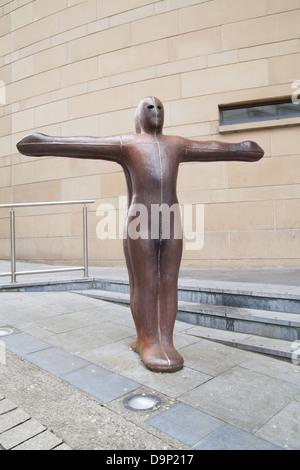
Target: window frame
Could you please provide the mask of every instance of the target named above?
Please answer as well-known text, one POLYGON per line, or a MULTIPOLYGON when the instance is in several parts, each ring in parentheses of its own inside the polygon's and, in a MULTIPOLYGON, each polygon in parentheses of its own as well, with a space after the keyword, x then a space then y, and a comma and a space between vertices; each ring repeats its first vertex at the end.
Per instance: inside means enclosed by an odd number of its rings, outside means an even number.
POLYGON ((266 123, 272 121, 282 121, 283 125, 285 120, 290 119, 300 119, 300 103, 299 106, 299 114, 294 115, 276 116, 268 116, 261 118, 253 119, 233 120, 229 122, 224 122, 223 113, 229 110, 244 109, 250 109, 256 107, 276 105, 291 103, 292 104, 292 100, 290 96, 280 98, 251 101, 229 104, 219 105, 219 122, 220 128, 225 127, 244 125, 249 125, 257 123, 261 123, 262 127, 266 123))

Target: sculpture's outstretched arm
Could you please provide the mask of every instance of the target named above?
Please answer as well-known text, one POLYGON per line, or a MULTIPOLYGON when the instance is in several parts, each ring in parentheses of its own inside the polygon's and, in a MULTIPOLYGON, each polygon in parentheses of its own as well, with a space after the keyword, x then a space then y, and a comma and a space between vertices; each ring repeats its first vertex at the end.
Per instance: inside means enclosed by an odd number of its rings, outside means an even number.
POLYGON ((246 161, 251 162, 260 160, 263 156, 264 152, 259 145, 251 141, 247 141, 239 143, 228 143, 213 141, 206 142, 194 141, 185 139, 185 149, 182 161, 184 162, 197 161, 246 161))
POLYGON ((75 158, 100 159, 115 161, 120 164, 122 160, 122 142, 120 137, 107 137, 103 138, 89 137, 53 137, 42 134, 31 134, 21 139, 17 144, 17 148, 20 153, 29 156, 35 156, 39 157, 46 156, 57 156, 75 158))

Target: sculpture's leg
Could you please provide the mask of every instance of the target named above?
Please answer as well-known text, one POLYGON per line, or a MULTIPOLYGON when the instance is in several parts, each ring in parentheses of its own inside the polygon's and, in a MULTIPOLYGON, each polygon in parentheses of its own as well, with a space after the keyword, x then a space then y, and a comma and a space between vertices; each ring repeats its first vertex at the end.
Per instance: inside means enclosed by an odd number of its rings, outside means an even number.
MULTIPOLYGON (((136 240, 128 239, 127 243, 129 262, 126 264, 132 268, 131 295, 131 308, 137 331, 137 338, 131 345, 134 350, 140 354, 145 365, 149 368, 149 360, 151 363, 151 355, 158 355, 154 350, 160 349, 157 310, 158 282, 157 259, 155 245, 155 241, 138 239, 136 240)), ((160 356, 165 354, 159 353, 160 356)))
MULTIPOLYGON (((127 238, 125 238, 123 244, 124 251, 127 269, 129 277, 130 297, 130 302, 131 310, 136 329, 137 335, 139 331, 138 318, 135 312, 134 301, 134 291, 135 289, 133 271, 131 261, 129 254, 129 252, 127 238)), ((139 343, 139 338, 137 338, 132 345, 132 349, 136 349, 134 344, 139 343)))
POLYGON ((177 280, 179 264, 177 260, 169 265, 169 269, 162 269, 162 260, 171 257, 159 241, 148 239, 128 240, 124 247, 126 249, 127 265, 131 271, 134 289, 132 293, 132 311, 137 330, 137 339, 132 344, 132 348, 141 355, 142 360, 146 367, 155 371, 175 371, 181 369, 184 361, 174 348, 172 338, 177 309, 177 280))
POLYGON ((162 345, 170 360, 175 370, 180 369, 183 365, 183 357, 175 350, 173 343, 173 332, 177 313, 178 301, 178 276, 182 254, 182 239, 171 239, 169 240, 163 240, 161 244, 160 277, 160 296, 161 318, 161 337, 162 345))

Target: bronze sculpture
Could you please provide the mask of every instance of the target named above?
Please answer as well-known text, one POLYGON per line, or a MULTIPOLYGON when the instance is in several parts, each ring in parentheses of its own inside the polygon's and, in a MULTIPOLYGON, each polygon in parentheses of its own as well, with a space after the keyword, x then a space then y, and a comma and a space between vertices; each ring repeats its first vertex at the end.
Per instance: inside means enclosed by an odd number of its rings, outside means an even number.
POLYGON ((174 222, 171 222, 171 229, 168 237, 163 237, 161 214, 160 214, 158 235, 154 238, 151 232, 151 206, 165 204, 170 207, 177 204, 176 184, 179 164, 184 162, 199 161, 258 161, 265 153, 256 143, 248 141, 237 144, 231 144, 213 141, 207 142, 192 141, 181 137, 163 135, 164 109, 160 100, 154 97, 147 97, 141 101, 136 111, 135 118, 136 134, 100 138, 86 137, 52 137, 41 134, 32 134, 22 139, 17 145, 19 152, 29 156, 56 156, 76 158, 99 159, 114 161, 122 166, 127 181, 128 195, 128 211, 125 226, 126 231, 137 212, 132 209, 137 204, 142 204, 147 208, 149 215, 147 227, 139 238, 128 236, 124 238, 124 251, 129 275, 131 307, 138 337, 131 345, 134 350, 139 353, 145 366, 153 371, 172 372, 181 369, 183 365, 183 359, 173 345, 173 332, 177 311, 177 290, 178 276, 182 253, 182 237, 176 237, 174 222))

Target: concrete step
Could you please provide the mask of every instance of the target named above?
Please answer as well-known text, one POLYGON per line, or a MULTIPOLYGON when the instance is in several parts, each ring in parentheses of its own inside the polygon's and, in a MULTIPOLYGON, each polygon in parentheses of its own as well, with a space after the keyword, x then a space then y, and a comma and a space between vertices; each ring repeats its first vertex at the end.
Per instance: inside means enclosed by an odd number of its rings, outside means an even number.
POLYGON ((0 292, 37 292, 66 291, 76 289, 91 289, 93 286, 93 278, 83 278, 81 279, 59 280, 38 280, 23 282, 25 281, 14 283, 0 285, 0 292))
MULTIPOLYGON (((177 320, 185 322, 189 324, 210 328, 212 331, 217 330, 242 333, 248 336, 256 335, 255 336, 281 340, 286 341, 290 344, 295 341, 299 340, 300 324, 300 318, 293 313, 277 312, 266 311, 257 309, 249 309, 237 307, 231 307, 219 305, 212 305, 193 302, 179 301, 178 306, 177 320)), ((129 293, 123 292, 117 292, 94 289, 89 290, 73 291, 79 294, 98 299, 117 303, 129 306, 130 302, 129 293)))
POLYGON ((229 346, 253 352, 267 355, 282 359, 291 360, 294 364, 299 365, 300 361, 299 362, 300 343, 297 341, 293 342, 289 341, 247 334, 221 330, 199 326, 195 326, 185 331, 186 334, 229 346))
POLYGON ((270 286, 264 285, 260 286, 248 284, 240 285, 236 288, 233 283, 224 283, 219 286, 215 285, 207 288, 204 284, 198 287, 186 286, 179 286, 178 291, 178 300, 197 302, 208 304, 266 310, 300 314, 300 297, 298 288, 285 290, 285 286, 270 286))
MULTIPOLYGON (((273 285, 242 283, 203 281, 200 282, 192 279, 180 279, 180 283, 178 289, 178 297, 179 301, 183 301, 196 303, 253 309, 276 312, 282 312, 300 314, 300 287, 273 285)), ((129 284, 128 280, 116 279, 102 279, 90 277, 86 279, 56 280, 48 280, 32 281, 3 285, 0 288, 0 292, 25 291, 51 291, 83 289, 94 289, 104 291, 124 293, 129 293, 129 284)))
POLYGON ((178 308, 177 319, 197 325, 223 330, 251 334, 290 341, 294 341, 300 339, 299 335, 300 331, 300 319, 299 315, 292 313, 281 312, 266 310, 235 307, 220 305, 214 305, 192 302, 178 301, 178 308))
MULTIPOLYGON (((195 302, 205 304, 266 310, 274 312, 300 313, 300 293, 299 288, 288 286, 242 283, 202 281, 200 285, 198 281, 188 279, 181 279, 178 288, 178 297, 179 301, 195 302)), ((129 293, 129 285, 128 281, 121 280, 101 279, 94 278, 93 283, 93 288, 96 289, 117 292, 129 293)))
POLYGON ((130 294, 125 292, 118 292, 106 290, 94 289, 90 289, 86 290, 76 290, 71 292, 75 293, 92 298, 98 299, 100 300, 104 300, 121 304, 130 305, 130 294))

